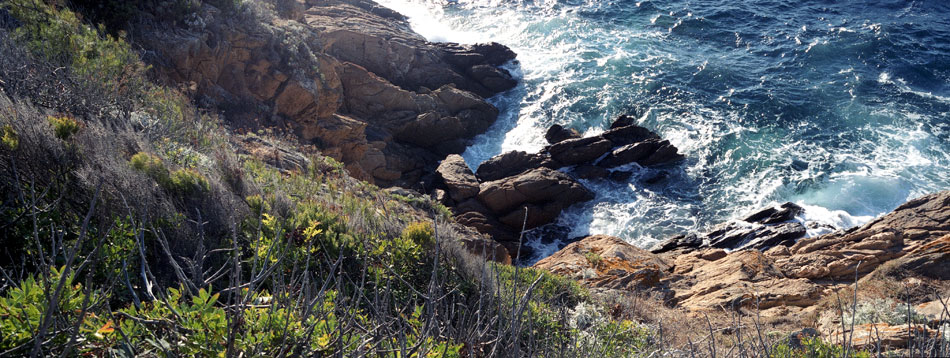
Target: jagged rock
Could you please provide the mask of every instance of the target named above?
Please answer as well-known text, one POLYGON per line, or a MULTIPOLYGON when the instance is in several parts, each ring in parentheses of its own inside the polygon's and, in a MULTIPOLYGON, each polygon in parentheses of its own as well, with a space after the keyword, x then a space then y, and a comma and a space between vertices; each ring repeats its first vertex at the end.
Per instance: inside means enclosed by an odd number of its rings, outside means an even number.
POLYGON ((880 230, 900 227, 906 241, 922 242, 940 237, 950 233, 950 191, 943 191, 911 200, 903 204, 890 213, 874 220, 862 227, 861 231, 880 230))
POLYGON ((922 245, 900 258, 894 260, 894 265, 895 269, 918 276, 941 280, 950 280, 950 234, 922 245))
POLYGON ((901 236, 890 231, 879 233, 861 232, 849 235, 840 236, 832 234, 814 238, 803 239, 789 248, 790 256, 778 259, 777 264, 791 277, 800 277, 814 280, 823 279, 852 279, 857 275, 867 274, 885 262, 894 259, 903 255, 904 242, 901 236))
POLYGON ((580 133, 576 130, 572 128, 565 128, 561 125, 555 124, 550 127, 545 134, 545 138, 549 144, 555 144, 559 142, 570 139, 576 139, 581 137, 580 133))
POLYGON ((473 198, 457 204, 453 209, 455 216, 456 222, 475 229, 479 232, 489 235, 495 240, 503 243, 508 242, 517 241, 518 237, 513 231, 507 230, 505 226, 495 218, 495 215, 479 201, 473 198))
POLYGON ((659 147, 650 156, 645 159, 638 161, 639 164, 646 166, 660 165, 684 159, 683 155, 678 153, 678 149, 667 140, 660 141, 659 147))
POLYGON ((632 126, 636 124, 636 120, 633 116, 625 115, 621 115, 611 124, 610 129, 613 129, 623 127, 632 126))
POLYGON ((668 252, 677 249, 685 249, 690 250, 698 248, 703 244, 703 239, 697 235, 692 233, 688 234, 675 236, 654 245, 650 250, 651 252, 656 254, 668 252))
POLYGON ((439 174, 447 188, 452 199, 459 202, 477 195, 479 191, 479 184, 475 176, 460 155, 453 154, 446 157, 435 170, 439 174))
POLYGON ((796 240, 805 236, 807 232, 805 226, 798 222, 789 222, 771 226, 765 226, 761 227, 751 234, 753 239, 742 245, 739 249, 752 249, 764 251, 776 246, 791 246, 796 240))
POLYGON ((654 153, 660 148, 661 142, 657 140, 646 140, 648 141, 639 142, 622 146, 613 150, 609 155, 597 163, 598 165, 606 168, 610 168, 635 162, 645 161, 648 157, 654 153))
POLYGON ((766 225, 746 224, 738 222, 729 222, 716 228, 712 231, 704 235, 709 247, 722 248, 754 248, 760 250, 766 250, 777 245, 790 246, 797 239, 805 236, 806 228, 799 222, 785 223, 773 226, 766 225))
POLYGON ((579 165, 572 171, 575 176, 582 179, 598 179, 605 178, 611 175, 611 172, 601 167, 592 165, 579 165))
POLYGON ((599 136, 591 137, 564 140, 552 145, 548 147, 548 151, 554 160, 564 165, 573 165, 585 163, 590 163, 607 153, 613 148, 613 143, 599 136))
MULTIPOLYGON (((513 51, 503 51, 497 44, 470 46, 454 44, 432 44, 409 29, 409 23, 402 18, 382 16, 366 9, 377 9, 377 5, 364 0, 318 2, 304 13, 304 22, 319 33, 315 44, 325 52, 342 61, 349 62, 359 65, 400 87, 416 92, 423 88, 438 88, 451 83, 462 89, 473 92, 483 97, 488 97, 498 92, 488 88, 479 80, 485 78, 484 71, 471 71, 473 67, 497 62, 501 58, 513 59, 513 51), (458 61, 458 57, 466 57, 468 61, 458 61), (477 73, 482 78, 476 78, 470 73, 477 73), (487 56, 479 51, 492 55, 487 56)), ((493 78, 511 78, 509 73, 495 68, 493 78)), ((504 90, 515 86, 509 82, 510 86, 504 90)))
POLYGON ((787 202, 778 207, 780 208, 771 207, 761 210, 750 215, 742 220, 751 223, 770 224, 775 224, 791 220, 802 213, 805 209, 791 202, 787 202))
POLYGON ((554 169, 559 166, 548 157, 542 154, 531 154, 521 151, 513 151, 498 155, 487 160, 480 165, 476 171, 476 177, 481 181, 492 181, 519 174, 532 169, 544 167, 545 168, 554 169))
POLYGON ((600 136, 610 141, 615 146, 621 146, 649 140, 661 140, 661 138, 655 133, 646 128, 635 125, 627 125, 629 126, 616 127, 604 132, 600 136))
POLYGON ((570 244, 556 253, 535 263, 533 267, 576 279, 585 286, 595 288, 634 291, 642 289, 654 288, 660 285, 660 281, 668 270, 670 266, 655 255, 631 245, 618 238, 604 235, 594 235, 570 244))
POLYGON ((367 0, 330 0, 326 1, 291 1, 282 18, 263 23, 235 21, 224 16, 213 6, 206 4, 197 12, 207 25, 173 32, 161 27, 143 26, 138 40, 152 54, 146 57, 159 76, 190 89, 203 103, 224 110, 228 120, 233 126, 255 129, 259 126, 289 128, 306 141, 315 144, 326 155, 341 161, 353 176, 382 185, 417 185, 426 167, 430 169, 445 155, 462 151, 470 138, 485 131, 497 118, 497 109, 482 99, 513 87, 517 84, 507 71, 494 67, 515 58, 515 54, 501 44, 462 45, 430 43, 411 30, 407 18, 367 0), (288 49, 286 38, 300 44, 288 49))
MULTIPOLYGON (((674 301, 682 307, 693 310, 754 308, 765 309, 780 306, 790 306, 805 307, 816 303, 822 294, 822 288, 806 279, 786 279, 782 273, 772 260, 759 252, 752 250, 745 250, 732 253, 715 261, 695 260, 687 267, 683 267, 682 260, 677 261, 677 272, 670 278, 671 288, 675 290, 674 301)), ((695 254, 698 259, 703 254, 695 254)))

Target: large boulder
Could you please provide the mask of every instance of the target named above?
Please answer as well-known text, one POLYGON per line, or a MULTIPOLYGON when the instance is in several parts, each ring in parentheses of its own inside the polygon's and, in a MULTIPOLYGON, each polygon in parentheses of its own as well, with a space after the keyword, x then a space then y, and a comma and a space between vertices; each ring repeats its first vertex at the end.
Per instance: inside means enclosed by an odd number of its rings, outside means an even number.
POLYGON ((492 157, 481 164, 476 171, 476 177, 483 182, 488 181, 492 181, 520 174, 526 171, 542 167, 551 169, 555 169, 559 166, 548 156, 536 153, 532 154, 521 151, 511 151, 492 157))
POLYGON ((580 133, 576 130, 572 128, 565 128, 561 125, 555 124, 548 129, 545 134, 545 139, 551 144, 555 144, 562 141, 570 139, 576 139, 581 137, 580 133))
POLYGON ((563 165, 573 165, 585 163, 590 163, 607 153, 613 148, 613 143, 605 138, 599 136, 582 138, 569 139, 558 142, 547 148, 548 152, 553 159, 563 165))
POLYGON ((521 230, 519 223, 525 220, 529 222, 528 228, 536 227, 552 221, 551 212, 559 214, 561 210, 571 205, 593 199, 595 194, 566 174, 550 169, 541 167, 518 175, 489 182, 481 183, 478 199, 494 213, 509 219, 509 226, 521 230), (518 216, 522 215, 522 220, 510 221, 518 216), (527 207, 527 219, 523 217, 527 207))
POLYGON ((615 149, 607 156, 597 163, 599 166, 610 168, 635 162, 643 166, 665 163, 679 158, 676 154, 676 149, 670 145, 668 141, 661 141, 652 139, 622 146, 615 149), (664 148, 672 148, 672 155, 667 152, 670 151, 664 148))
POLYGON ((475 176, 460 155, 453 154, 446 157, 437 168, 436 171, 443 181, 448 190, 449 195, 455 201, 459 202, 477 195, 479 191, 479 184, 475 176))

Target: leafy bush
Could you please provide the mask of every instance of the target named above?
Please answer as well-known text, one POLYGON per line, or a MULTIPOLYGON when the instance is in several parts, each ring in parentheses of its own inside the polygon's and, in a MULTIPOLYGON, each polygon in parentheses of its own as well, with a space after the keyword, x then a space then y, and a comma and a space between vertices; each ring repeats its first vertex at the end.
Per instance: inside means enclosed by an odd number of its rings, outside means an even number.
POLYGON ((11 125, 7 124, 0 127, 0 141, 6 150, 14 150, 18 147, 19 143, 19 139, 15 130, 11 125))
POLYGON ((144 152, 140 152, 130 157, 130 165, 135 169, 146 174, 160 184, 167 183, 169 180, 169 172, 162 161, 158 156, 144 152))
POLYGON ((56 137, 62 140, 68 140, 73 135, 79 131, 81 126, 80 122, 70 116, 64 115, 60 115, 58 116, 49 116, 48 120, 53 127, 56 137))
MULTIPOLYGON (((0 351, 5 351, 22 346, 32 340, 46 313, 49 306, 48 295, 59 286, 62 269, 52 268, 49 277, 38 277, 31 275, 19 282, 17 286, 9 289, 0 297, 0 329, 3 333, 0 339, 0 351)), ((56 320, 74 321, 80 318, 79 313, 83 310, 84 302, 90 302, 95 301, 97 293, 91 292, 92 296, 87 298, 83 291, 82 285, 74 283, 74 275, 69 275, 65 280, 62 292, 56 306, 57 309, 50 312, 56 320)), ((89 320, 83 320, 82 330, 88 332, 90 326, 95 326, 95 321, 89 320)), ((57 337, 62 342, 64 337, 57 337)))
POLYGON ((166 190, 179 194, 188 194, 210 190, 210 185, 207 179, 194 169, 184 168, 178 169, 170 172, 165 166, 161 158, 155 155, 143 152, 139 152, 131 157, 130 163, 133 168, 148 175, 166 190))
POLYGON ((205 177, 195 170, 187 168, 174 170, 171 174, 168 183, 166 184, 166 188, 172 191, 182 194, 188 194, 210 190, 210 185, 205 177))
POLYGON ((845 349, 841 346, 832 344, 816 337, 814 338, 807 338, 802 340, 799 347, 794 347, 784 342, 772 348, 770 356, 778 358, 780 357, 823 358, 851 357, 858 358, 868 358, 872 356, 869 351, 856 351, 850 350, 846 356, 845 349))
POLYGON ((34 54, 51 61, 70 66, 74 73, 85 79, 97 83, 118 92, 129 93, 138 89, 144 83, 141 74, 145 68, 131 47, 120 37, 99 34, 101 30, 82 23, 78 16, 68 9, 34 0, 9 0, 3 5, 12 15, 24 24, 13 33, 34 54))

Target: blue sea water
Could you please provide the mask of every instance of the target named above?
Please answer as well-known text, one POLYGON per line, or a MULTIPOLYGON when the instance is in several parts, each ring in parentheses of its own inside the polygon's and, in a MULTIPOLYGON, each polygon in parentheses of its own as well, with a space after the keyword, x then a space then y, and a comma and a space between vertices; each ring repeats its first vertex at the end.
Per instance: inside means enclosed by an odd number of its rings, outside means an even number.
MULTIPOLYGON (((700 230, 770 204, 793 201, 807 208, 803 219, 842 228, 858 225, 889 211, 910 198, 950 188, 950 1, 710 0, 493 1, 465 0, 442 4, 418 0, 376 0, 410 17, 414 29, 432 41, 475 42, 498 41, 518 52, 518 63, 508 67, 522 80, 517 88, 491 99, 503 112, 498 122, 462 155, 473 168, 489 157, 510 150, 538 151, 545 143, 542 133, 555 122, 591 134, 603 131, 618 114, 637 114, 641 125, 652 129, 681 149, 688 159, 664 170, 670 177, 655 184, 645 184, 641 177, 654 175, 658 169, 641 169, 627 182, 585 181, 597 194, 595 201, 567 210, 555 225, 532 233, 536 239, 558 231, 567 236, 602 233, 616 235, 643 248, 674 234, 700 230)), ((555 248, 537 241, 531 245, 548 253, 555 248)))

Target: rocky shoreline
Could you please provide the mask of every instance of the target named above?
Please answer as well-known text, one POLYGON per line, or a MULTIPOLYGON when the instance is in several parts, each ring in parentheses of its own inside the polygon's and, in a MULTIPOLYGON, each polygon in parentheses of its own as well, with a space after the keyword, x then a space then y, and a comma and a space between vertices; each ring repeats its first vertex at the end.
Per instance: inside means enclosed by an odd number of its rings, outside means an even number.
MULTIPOLYGON (((508 263, 527 255, 520 233, 554 222, 565 208, 594 199, 594 193, 584 186, 581 179, 627 180, 632 172, 623 168, 672 165, 683 158, 677 148, 628 116, 621 116, 602 134, 583 138, 574 130, 553 125, 544 136, 550 144, 537 154, 517 151, 499 154, 472 170, 458 154, 497 119, 498 110, 484 99, 515 87, 518 83, 502 66, 515 60, 516 54, 499 43, 468 45, 429 42, 411 30, 406 17, 367 0, 293 1, 296 6, 264 22, 225 18, 214 8, 206 5, 187 31, 163 32, 160 26, 139 36, 157 76, 186 90, 205 107, 225 111, 233 129, 283 128, 340 162, 353 177, 384 187, 398 186, 431 195, 453 212, 456 221, 492 239, 474 242, 468 248, 491 259, 508 263)), ((950 273, 950 191, 918 198, 861 227, 807 238, 809 227, 796 219, 804 209, 792 203, 759 210, 742 219, 724 223, 704 233, 683 233, 646 251, 612 236, 587 236, 533 266, 573 278, 596 292, 652 295, 662 305, 688 313, 754 310, 765 317, 795 320, 800 327, 808 316, 829 337, 839 325, 828 300, 837 291, 852 285, 880 287, 869 296, 887 296, 913 285, 915 292, 946 291, 950 273)), ((931 295, 921 293, 902 296, 916 305, 934 304, 931 295)))
MULTIPOLYGON (((895 300, 913 305, 917 312, 930 312, 922 334, 934 334, 935 329, 948 322, 939 302, 941 293, 950 288, 950 190, 912 200, 866 225, 815 237, 793 238, 800 230, 785 231, 796 234, 776 234, 779 227, 802 225, 792 220, 797 208, 789 205, 759 211, 743 220, 748 226, 737 229, 737 222, 727 223, 706 234, 679 236, 657 246, 651 252, 631 245, 618 238, 599 235, 587 237, 538 262, 533 266, 569 277, 598 292, 620 294, 647 294, 657 298, 659 303, 687 313, 738 311, 799 326, 814 325, 829 339, 841 334, 841 308, 835 306, 834 297, 853 293, 858 300, 895 300)), ((872 328, 896 334, 887 338, 893 347, 904 345, 914 338, 901 329, 882 323, 872 328)))
POLYGON ((529 257, 530 253, 520 241, 520 231, 533 229, 554 222, 563 210, 573 205, 594 199, 594 194, 577 179, 605 179, 624 180, 630 177, 631 172, 615 168, 633 163, 642 166, 656 166, 670 164, 683 158, 675 147, 648 129, 636 125, 633 117, 621 116, 612 124, 610 129, 598 135, 582 138, 577 132, 555 125, 548 130, 546 137, 550 144, 537 153, 528 153, 520 151, 507 152, 488 159, 473 173, 459 155, 449 155, 436 170, 441 180, 434 192, 435 197, 453 210, 457 221, 490 236, 505 247, 512 257, 529 257))
POLYGON ((285 129, 321 150, 323 154, 342 162, 353 177, 383 186, 400 186, 416 189, 445 155, 462 152, 472 137, 485 131, 497 118, 498 110, 483 99, 514 87, 518 83, 501 65, 516 59, 511 49, 497 43, 470 45, 429 42, 411 30, 405 16, 366 0, 290 2, 292 7, 269 19, 265 10, 259 19, 235 19, 224 16, 218 9, 205 4, 187 28, 171 32, 159 24, 150 30, 146 25, 138 39, 146 48, 157 76, 189 91, 204 107, 224 111, 232 127, 251 131, 266 128, 285 129))

